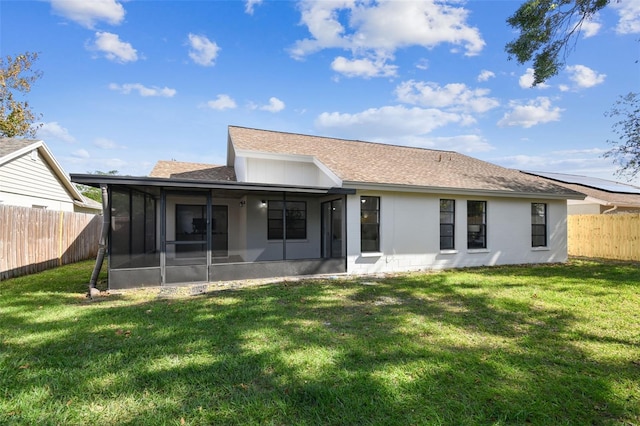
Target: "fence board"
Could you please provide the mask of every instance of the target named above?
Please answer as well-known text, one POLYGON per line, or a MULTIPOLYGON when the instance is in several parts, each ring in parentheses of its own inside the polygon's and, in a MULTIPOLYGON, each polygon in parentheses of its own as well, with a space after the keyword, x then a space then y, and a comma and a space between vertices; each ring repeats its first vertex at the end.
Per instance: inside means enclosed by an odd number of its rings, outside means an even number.
POLYGON ((568 255, 579 256, 610 259, 640 261, 640 214, 619 214, 615 215, 568 215, 568 255))
POLYGON ((0 205, 0 280, 22 275, 41 271, 59 265, 71 263, 95 257, 97 253, 102 223, 101 217, 92 214, 54 211, 13 206, 6 206, 0 205))

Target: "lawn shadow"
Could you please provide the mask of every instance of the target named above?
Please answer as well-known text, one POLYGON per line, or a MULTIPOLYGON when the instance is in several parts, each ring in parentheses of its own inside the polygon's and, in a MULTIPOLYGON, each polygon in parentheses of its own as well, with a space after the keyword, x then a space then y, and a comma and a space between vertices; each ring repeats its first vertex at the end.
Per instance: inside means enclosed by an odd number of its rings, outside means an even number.
MULTIPOLYGON (((347 280, 288 282, 234 290, 214 291, 196 297, 136 299, 127 293, 96 303, 87 303, 65 292, 31 293, 33 304, 3 300, 0 307, 12 314, 3 325, 0 388, 5 389, 0 407, 1 423, 148 424, 399 424, 596 424, 637 421, 640 414, 631 401, 620 400, 616 379, 637 386, 640 380, 637 365, 597 359, 580 347, 581 340, 590 336, 575 332, 582 319, 573 312, 509 293, 509 284, 482 285, 464 276, 452 282, 449 273, 409 275, 376 280, 347 280), (40 305, 43 316, 31 310, 40 305)), ((489 270, 487 276, 526 273, 517 269, 489 270)), ((563 275, 560 269, 552 271, 531 271, 532 276, 563 275)), ((601 342, 626 346, 633 343, 624 339, 608 342, 606 335, 601 342)))

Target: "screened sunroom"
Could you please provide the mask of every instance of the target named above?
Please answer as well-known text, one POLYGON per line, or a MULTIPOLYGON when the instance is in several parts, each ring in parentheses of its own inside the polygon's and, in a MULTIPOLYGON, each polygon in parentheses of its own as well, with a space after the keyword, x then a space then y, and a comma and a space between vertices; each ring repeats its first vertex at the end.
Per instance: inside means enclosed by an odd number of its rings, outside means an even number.
POLYGON ((345 235, 346 195, 354 192, 348 189, 269 185, 157 178, 90 175, 71 175, 74 182, 106 189, 105 223, 109 228, 107 236, 107 261, 109 288, 116 289, 301 275, 346 273, 346 240, 345 235))

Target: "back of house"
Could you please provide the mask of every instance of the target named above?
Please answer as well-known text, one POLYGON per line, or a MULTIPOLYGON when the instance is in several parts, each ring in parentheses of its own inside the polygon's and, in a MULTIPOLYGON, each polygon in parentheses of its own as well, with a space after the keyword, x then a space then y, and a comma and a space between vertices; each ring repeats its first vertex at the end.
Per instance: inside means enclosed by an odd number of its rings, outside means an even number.
POLYGON ((369 274, 488 265, 557 262, 567 260, 566 230, 567 200, 584 198, 581 194, 537 177, 501 167, 451 151, 442 151, 230 126, 228 136, 227 165, 216 165, 161 161, 147 177, 72 175, 75 182, 108 188, 110 221, 109 248, 109 287, 118 288, 316 274, 369 274))

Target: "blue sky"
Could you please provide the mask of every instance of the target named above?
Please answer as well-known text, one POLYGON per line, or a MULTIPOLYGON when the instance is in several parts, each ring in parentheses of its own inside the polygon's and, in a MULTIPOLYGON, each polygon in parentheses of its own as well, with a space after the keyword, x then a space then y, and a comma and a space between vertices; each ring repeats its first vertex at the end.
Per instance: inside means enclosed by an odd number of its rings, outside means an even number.
POLYGON ((531 88, 531 67, 509 59, 503 47, 517 35, 505 22, 522 2, 506 0, 442 1, 259 1, 175 1, 57 0, 46 1, 0 0, 0 48, 2 56, 39 51, 36 67, 44 73, 27 97, 34 111, 43 114, 39 134, 67 173, 118 170, 121 174, 147 175, 158 159, 219 164, 226 163, 227 125, 231 125, 456 151, 511 168, 568 173, 614 179, 615 165, 601 156, 609 147, 614 119, 604 116, 621 94, 640 90, 640 1, 630 0, 615 1, 585 26, 561 73, 543 85, 531 88))

